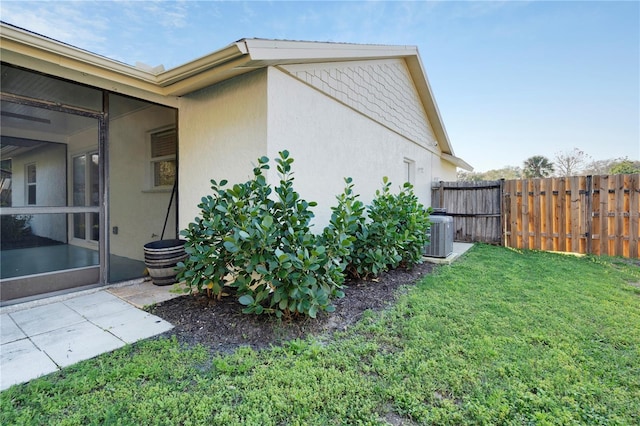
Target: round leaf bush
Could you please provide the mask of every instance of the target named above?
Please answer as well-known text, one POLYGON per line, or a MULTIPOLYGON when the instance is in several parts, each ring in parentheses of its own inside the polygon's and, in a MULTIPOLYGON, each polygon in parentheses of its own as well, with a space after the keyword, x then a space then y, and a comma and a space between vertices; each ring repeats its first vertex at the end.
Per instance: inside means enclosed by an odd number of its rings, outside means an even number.
POLYGON ((236 288, 239 303, 245 306, 243 313, 274 313, 279 317, 283 315, 304 314, 314 318, 319 311, 332 311, 331 298, 345 296, 341 289, 344 279, 344 257, 353 239, 342 231, 350 223, 348 218, 334 212, 331 225, 320 235, 315 235, 309 230, 313 214, 310 208, 316 203, 304 201, 293 188, 293 174, 290 167, 294 161, 285 149, 276 160, 280 180, 273 190, 266 180, 264 173, 269 167, 269 158, 259 158, 252 180, 226 188, 227 182, 211 180, 213 194, 202 198, 200 205, 201 214, 181 234, 186 240, 187 260, 179 265, 178 278, 185 281, 190 291, 206 292, 219 297, 225 286, 236 288))

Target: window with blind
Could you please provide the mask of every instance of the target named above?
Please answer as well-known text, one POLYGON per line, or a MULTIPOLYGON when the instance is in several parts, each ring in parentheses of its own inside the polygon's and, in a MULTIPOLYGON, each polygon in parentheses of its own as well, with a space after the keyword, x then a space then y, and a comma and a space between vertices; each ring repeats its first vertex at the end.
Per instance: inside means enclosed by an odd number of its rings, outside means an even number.
POLYGON ((176 162, 177 140, 175 128, 152 133, 150 136, 151 146, 151 180, 153 188, 161 188, 173 186, 176 178, 176 162))

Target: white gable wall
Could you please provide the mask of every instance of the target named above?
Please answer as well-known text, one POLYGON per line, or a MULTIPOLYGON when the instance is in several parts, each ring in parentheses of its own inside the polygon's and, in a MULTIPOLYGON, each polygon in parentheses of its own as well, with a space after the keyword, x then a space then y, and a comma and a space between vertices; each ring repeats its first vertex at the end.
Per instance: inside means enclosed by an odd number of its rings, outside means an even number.
POLYGON ((243 182, 252 176, 253 163, 266 153, 267 115, 267 73, 264 69, 226 81, 180 98, 179 115, 179 228, 184 229, 199 213, 197 206, 203 196, 211 193, 210 180, 228 179, 230 183, 243 182))
MULTIPOLYGON (((276 68, 269 68, 268 143, 268 157, 275 158, 279 150, 288 149, 295 160, 293 167, 296 179, 294 186, 304 199, 320 204, 315 209, 317 227, 325 226, 330 217, 330 207, 335 205, 335 198, 344 188, 343 177, 352 177, 363 202, 369 203, 382 184, 382 176, 389 176, 395 192, 406 180, 407 169, 405 158, 413 161, 415 193, 426 207, 430 205, 430 187, 434 177, 445 178, 446 167, 440 166, 439 149, 433 146, 434 140, 427 135, 422 144, 410 139, 388 125, 392 113, 397 112, 392 104, 384 104, 379 115, 386 117, 384 123, 376 120, 332 96, 328 86, 319 91, 318 84, 311 85, 284 71, 276 68)), ((428 125, 422 126, 417 123, 412 129, 429 129, 428 125)), ((270 180, 275 181, 275 170, 271 170, 270 180)), ((359 97, 359 104, 367 103, 359 97)))
POLYGON ((292 75, 348 106, 423 146, 433 148, 436 144, 436 139, 423 107, 412 79, 404 61, 400 59, 371 61, 358 61, 318 64, 290 65, 281 67, 292 75))

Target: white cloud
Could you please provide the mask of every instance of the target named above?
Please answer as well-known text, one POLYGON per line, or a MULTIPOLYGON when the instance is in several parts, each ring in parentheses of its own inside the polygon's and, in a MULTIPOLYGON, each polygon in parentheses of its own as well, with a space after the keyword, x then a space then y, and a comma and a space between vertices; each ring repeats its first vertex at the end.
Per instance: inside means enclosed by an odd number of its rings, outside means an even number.
POLYGON ((109 25, 109 18, 95 17, 95 19, 88 19, 85 9, 89 3, 73 2, 24 2, 2 1, 0 5, 0 13, 3 21, 42 35, 91 51, 101 51, 108 39, 105 34, 109 25))

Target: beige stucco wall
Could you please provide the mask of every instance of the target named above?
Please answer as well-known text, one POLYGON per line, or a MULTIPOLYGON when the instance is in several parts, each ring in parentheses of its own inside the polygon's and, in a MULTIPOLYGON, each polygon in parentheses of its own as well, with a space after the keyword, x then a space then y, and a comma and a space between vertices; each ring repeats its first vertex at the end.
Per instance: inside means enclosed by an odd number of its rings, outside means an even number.
POLYGON ((243 182, 252 176, 253 163, 266 152, 267 118, 267 103, 266 99, 267 87, 266 70, 260 70, 199 91, 180 99, 179 136, 179 202, 180 228, 184 229, 199 213, 197 206, 203 196, 211 193, 210 180, 226 179, 230 182, 243 182))
POLYGON ((433 170, 432 174, 434 182, 443 181, 448 182, 457 181, 457 167, 453 164, 447 161, 437 158, 433 158, 433 170))
MULTIPOLYGON (((52 144, 12 159, 12 206, 26 206, 26 165, 31 164, 36 164, 36 206, 64 206, 66 202, 65 198, 66 188, 59 183, 66 181, 66 147, 61 144, 52 144)), ((66 214, 37 214, 32 216, 29 224, 34 234, 43 237, 59 241, 66 242, 66 214)))
POLYGON ((304 199, 319 202, 315 210, 317 228, 324 226, 330 218, 330 207, 335 204, 335 196, 344 189, 343 177, 352 177, 363 202, 369 203, 381 186, 383 176, 389 176, 395 192, 406 181, 407 169, 405 159, 413 161, 415 192, 425 206, 430 205, 430 184, 436 177, 440 179, 449 174, 449 166, 441 164, 438 147, 433 147, 435 140, 427 139, 420 144, 349 106, 336 100, 331 95, 314 87, 279 69, 269 68, 269 101, 268 156, 273 159, 281 149, 288 149, 294 158, 295 187, 304 199))
MULTIPOLYGON (((150 132, 170 127, 175 125, 175 111, 170 108, 153 105, 147 108, 110 120, 109 135, 109 216, 110 226, 109 233, 111 253, 137 260, 144 260, 143 245, 160 238, 172 190, 168 189, 159 191, 151 189, 150 148, 150 132), (118 234, 113 233, 113 227, 118 227, 118 234)), ((175 225, 176 204, 174 199, 170 213, 164 239, 176 238, 175 225)))
MULTIPOLYGON (((265 154, 273 160, 281 150, 288 149, 294 158, 295 188, 306 200, 319 202, 319 206, 314 208, 316 232, 328 222, 335 198, 344 188, 343 177, 352 177, 363 202, 369 203, 382 184, 383 175, 390 177, 395 192, 406 180, 408 159, 412 164, 412 180, 416 193, 425 206, 430 205, 430 191, 432 180, 455 180, 455 166, 442 160, 429 122, 413 122, 427 119, 423 111, 419 110, 414 120, 390 126, 398 106, 391 102, 382 103, 377 112, 378 120, 359 107, 345 103, 327 91, 322 90, 284 69, 270 67, 191 94, 181 99, 179 124, 180 228, 185 228, 199 213, 197 206, 202 196, 210 193, 210 179, 240 182, 248 179, 257 158, 265 154)), ((387 93, 387 99, 417 99, 412 85, 405 82, 392 88, 398 93, 387 93)), ((407 70, 396 61, 385 61, 391 71, 407 70)), ((278 178, 275 166, 268 172, 270 182, 277 183, 278 178)), ((372 70, 370 64, 363 64, 367 70, 372 70)))

